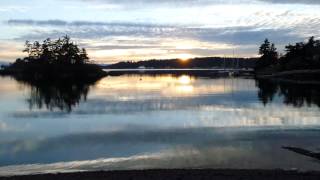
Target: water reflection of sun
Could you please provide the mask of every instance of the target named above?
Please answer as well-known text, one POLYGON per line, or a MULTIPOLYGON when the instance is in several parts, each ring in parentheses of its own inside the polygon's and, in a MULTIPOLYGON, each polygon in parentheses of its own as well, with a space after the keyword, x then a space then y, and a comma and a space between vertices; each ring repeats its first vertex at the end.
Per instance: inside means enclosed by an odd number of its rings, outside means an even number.
POLYGON ((179 83, 176 87, 176 91, 180 93, 192 93, 194 89, 193 85, 192 84, 192 78, 190 76, 186 75, 181 75, 183 76, 178 77, 178 83, 179 83))
POLYGON ((96 88, 91 91, 91 95, 93 94, 98 95, 109 96, 121 100, 158 97, 159 95, 163 97, 177 97, 194 96, 206 94, 223 94, 231 92, 231 80, 225 80, 221 79, 213 81, 209 81, 205 79, 197 78, 187 75, 176 76, 172 75, 160 75, 156 76, 142 75, 135 75, 131 76, 123 75, 125 76, 108 77, 101 80, 97 83, 96 88))
POLYGON ((178 78, 178 82, 181 84, 190 84, 191 82, 191 77, 187 75, 183 75, 178 78))

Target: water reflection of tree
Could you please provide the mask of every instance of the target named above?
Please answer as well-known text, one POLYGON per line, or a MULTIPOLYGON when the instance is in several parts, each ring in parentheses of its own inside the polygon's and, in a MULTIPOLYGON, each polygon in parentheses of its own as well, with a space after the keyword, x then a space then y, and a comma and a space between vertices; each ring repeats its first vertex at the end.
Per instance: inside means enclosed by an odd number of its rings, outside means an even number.
POLYGON ((257 80, 256 83, 256 85, 259 89, 258 93, 258 97, 263 104, 265 105, 273 101, 273 99, 275 95, 278 91, 278 86, 277 84, 272 82, 273 81, 265 80, 257 80))
POLYGON ((258 94, 258 96, 262 103, 266 105, 267 104, 272 102, 275 96, 279 96, 283 97, 283 103, 297 107, 316 105, 320 108, 320 85, 318 84, 298 84, 290 82, 273 81, 271 80, 263 79, 260 79, 256 80, 256 85, 259 89, 258 94))
POLYGON ((57 110, 69 112, 82 101, 86 101, 88 93, 90 89, 90 86, 94 85, 97 80, 96 79, 84 80, 79 80, 53 81, 47 80, 49 81, 41 81, 39 82, 27 80, 17 79, 20 82, 30 87, 30 95, 27 100, 30 109, 38 108, 39 109, 46 108, 51 111, 57 110))

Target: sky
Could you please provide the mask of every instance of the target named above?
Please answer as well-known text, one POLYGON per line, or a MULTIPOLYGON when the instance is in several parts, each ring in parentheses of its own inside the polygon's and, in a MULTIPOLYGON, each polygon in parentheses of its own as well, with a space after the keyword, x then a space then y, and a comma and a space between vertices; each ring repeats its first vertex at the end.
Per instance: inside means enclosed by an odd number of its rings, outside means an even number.
POLYGON ((258 56, 258 47, 266 37, 276 44, 281 53, 285 45, 305 40, 311 36, 320 37, 320 0, 160 0, 30 0, 26 1, 20 0, 0 0, 0 61, 12 62, 17 58, 25 56, 22 52, 25 40, 36 41, 41 41, 47 38, 55 39, 68 34, 79 46, 87 48, 89 56, 92 60, 101 63, 113 63, 124 60, 136 60, 217 56, 227 56, 254 57, 258 56))

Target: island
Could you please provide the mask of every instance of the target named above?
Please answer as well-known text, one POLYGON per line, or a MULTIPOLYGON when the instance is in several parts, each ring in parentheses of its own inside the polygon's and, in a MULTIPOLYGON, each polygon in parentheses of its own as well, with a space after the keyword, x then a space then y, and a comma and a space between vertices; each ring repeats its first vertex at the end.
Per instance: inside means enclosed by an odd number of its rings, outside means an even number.
POLYGON ((81 101, 85 101, 90 88, 99 80, 108 74, 98 65, 90 62, 85 48, 80 49, 76 43, 72 42, 69 36, 65 36, 56 40, 47 39, 40 43, 37 41, 31 43, 27 40, 24 51, 29 55, 27 57, 17 59, 15 62, 9 65, 3 65, 0 69, 0 75, 13 77, 16 80, 25 86, 30 87, 29 97, 27 100, 30 109, 39 108, 39 109, 46 108, 52 111, 62 111, 70 113, 74 107, 78 105, 81 101))
POLYGON ((91 63, 89 59, 85 48, 79 48, 75 42, 72 42, 70 37, 67 35, 63 37, 56 40, 52 40, 48 38, 41 43, 37 41, 31 43, 27 40, 25 44, 25 48, 23 52, 27 53, 27 57, 22 58, 18 58, 15 62, 7 66, 3 66, 0 71, 0 75, 9 75, 19 80, 38 81, 45 81, 52 80, 56 81, 65 80, 70 80, 74 81, 79 80, 83 81, 92 80, 96 80, 106 75, 102 68, 98 65, 91 63))

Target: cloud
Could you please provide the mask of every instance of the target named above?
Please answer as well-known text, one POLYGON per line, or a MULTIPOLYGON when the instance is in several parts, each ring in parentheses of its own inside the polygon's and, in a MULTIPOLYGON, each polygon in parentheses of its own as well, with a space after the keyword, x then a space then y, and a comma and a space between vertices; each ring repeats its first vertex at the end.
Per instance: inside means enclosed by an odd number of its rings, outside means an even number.
POLYGON ((91 21, 78 21, 50 20, 16 19, 7 20, 7 24, 12 27, 25 28, 29 29, 28 33, 21 34, 15 40, 21 41, 30 40, 42 40, 49 37, 54 39, 67 34, 89 50, 89 55, 98 61, 106 59, 110 60, 137 59, 145 58, 149 59, 154 58, 172 58, 178 54, 190 54, 197 56, 224 55, 231 52, 230 49, 236 48, 243 57, 255 56, 257 52, 257 47, 265 38, 269 38, 273 42, 275 42, 280 51, 286 44, 301 41, 308 37, 319 33, 320 20, 315 16, 301 16, 301 14, 286 10, 270 15, 269 11, 257 12, 251 17, 242 18, 236 23, 230 26, 219 27, 211 26, 198 26, 191 24, 179 25, 147 23, 117 22, 91 21), (186 48, 181 47, 187 45, 191 48, 186 48))
POLYGON ((0 12, 25 12, 30 9, 28 7, 20 6, 3 6, 1 7, 0 8, 0 12))
POLYGON ((275 4, 301 4, 316 5, 320 4, 320 0, 160 0, 162 1, 156 0, 136 0, 134 4, 132 4, 132 1, 128 0, 89 0, 80 0, 84 2, 88 2, 93 3, 91 2, 102 3, 112 5, 118 5, 130 7, 135 6, 143 7, 154 6, 177 6, 182 7, 201 6, 218 5, 225 4, 229 4, 233 5, 238 4, 258 4, 262 2, 270 3, 275 4))
MULTIPOLYGON (((22 51, 23 47, 23 43, 19 44, 17 42, 6 40, 0 40, 0 60, 6 63, 7 63, 12 60, 14 60, 18 57, 21 57, 24 53, 22 51)), ((0 89, 1 91, 1 87, 0 89)))
POLYGON ((320 3, 320 1, 318 0, 259 0, 262 1, 270 3, 285 4, 314 4, 319 5, 320 3))
POLYGON ((80 1, 87 2, 91 2, 89 3, 95 2, 109 4, 116 4, 124 6, 138 6, 142 7, 147 6, 171 6, 178 5, 179 7, 183 7, 188 6, 186 7, 195 6, 200 6, 218 4, 230 4, 249 3, 253 1, 251 0, 160 0, 162 1, 156 0, 135 0, 133 4, 132 1, 128 0, 82 0, 80 1))
POLYGON ((173 26, 166 25, 168 26, 154 24, 148 23, 144 23, 116 22, 105 22, 85 21, 74 21, 70 22, 62 20, 41 20, 21 19, 10 19, 12 20, 8 20, 7 23, 9 25, 15 25, 34 26, 114 26, 133 27, 138 27, 136 26, 143 27, 173 27, 173 26))
MULTIPOLYGON (((160 0, 162 1, 156 0, 136 0, 134 4, 145 5, 155 5, 153 4, 162 5, 174 5, 180 4, 178 5, 193 6, 206 5, 225 4, 252 4, 257 3, 260 1, 271 3, 288 4, 320 4, 319 0, 160 0)), ((101 2, 109 4, 132 4, 132 1, 128 0, 93 0, 96 2, 101 2)), ((88 2, 89 2, 89 0, 83 0, 81 1, 88 2)))
MULTIPOLYGON (((275 40, 280 39, 287 42, 296 39, 296 34, 293 35, 291 29, 281 29, 261 28, 253 26, 221 27, 223 28, 199 28, 184 26, 163 25, 147 23, 124 23, 120 22, 116 23, 112 22, 102 22, 80 21, 69 22, 60 20, 37 21, 35 20, 17 20, 13 19, 8 21, 8 25, 23 26, 48 26, 57 27, 53 29, 54 30, 41 32, 37 30, 34 32, 21 37, 23 39, 43 39, 47 37, 56 37, 62 34, 68 34, 77 38, 99 38, 119 36, 126 36, 151 38, 155 37, 159 38, 194 39, 206 42, 215 42, 240 45, 247 44, 255 44, 265 38, 268 37, 275 40)), ((124 49, 128 49, 133 46, 123 46, 124 49)), ((136 48, 143 48, 141 45, 136 48)))

